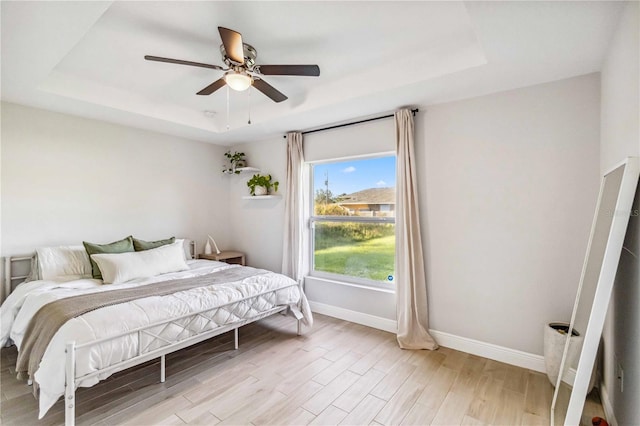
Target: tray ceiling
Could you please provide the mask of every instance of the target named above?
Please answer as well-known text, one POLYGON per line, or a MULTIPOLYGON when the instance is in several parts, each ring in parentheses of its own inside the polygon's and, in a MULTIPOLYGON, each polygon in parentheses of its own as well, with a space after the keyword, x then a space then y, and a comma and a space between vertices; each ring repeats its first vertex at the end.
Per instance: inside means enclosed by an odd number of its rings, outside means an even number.
POLYGON ((225 145, 268 137, 289 130, 302 129, 390 110, 403 105, 423 105, 484 94, 599 71, 621 5, 609 2, 479 2, 475 3, 447 2, 122 2, 2 2, 2 100, 10 101, 225 145), (277 105, 257 91, 230 93, 230 113, 227 119, 226 89, 205 97, 195 93, 223 75, 220 71, 144 61, 145 54, 223 65, 220 57, 218 25, 241 31, 244 41, 258 49, 257 64, 319 64, 322 73, 319 78, 272 76, 264 79, 290 97, 287 101, 277 105), (252 125, 247 124, 250 105, 252 125))

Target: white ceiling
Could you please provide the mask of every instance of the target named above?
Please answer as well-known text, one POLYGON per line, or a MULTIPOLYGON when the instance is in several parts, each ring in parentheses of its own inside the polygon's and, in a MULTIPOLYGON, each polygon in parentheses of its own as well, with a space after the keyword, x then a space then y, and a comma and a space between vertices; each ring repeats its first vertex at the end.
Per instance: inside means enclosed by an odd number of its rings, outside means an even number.
POLYGON ((599 71, 622 6, 619 2, 199 2, 195 1, 168 2, 1 2, 2 100, 143 128, 224 145, 268 138, 289 130, 306 129, 389 111, 404 105, 421 106, 486 94, 599 71), (221 71, 144 61, 145 54, 223 65, 220 59, 218 25, 234 29, 258 50, 257 64, 319 64, 322 73, 319 78, 275 76, 264 78, 290 98, 278 105, 253 89, 251 96, 251 125, 247 125, 249 94, 230 91, 230 113, 227 131, 226 89, 205 97, 194 94, 221 76, 221 71), (203 111, 215 111, 212 118, 203 111))

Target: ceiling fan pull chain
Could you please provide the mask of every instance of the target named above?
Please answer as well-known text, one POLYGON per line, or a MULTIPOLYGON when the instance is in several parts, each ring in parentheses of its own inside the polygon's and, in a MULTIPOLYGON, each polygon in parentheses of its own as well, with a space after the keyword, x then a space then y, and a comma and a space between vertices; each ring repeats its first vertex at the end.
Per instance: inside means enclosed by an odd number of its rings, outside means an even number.
POLYGON ((227 131, 230 130, 230 126, 229 122, 230 112, 229 114, 230 109, 230 105, 229 107, 230 101, 230 96, 229 87, 227 84, 226 89, 226 108, 227 122, 226 127, 227 131))
POLYGON ((248 123, 250 126, 251 122, 251 86, 249 86, 248 95, 248 123))

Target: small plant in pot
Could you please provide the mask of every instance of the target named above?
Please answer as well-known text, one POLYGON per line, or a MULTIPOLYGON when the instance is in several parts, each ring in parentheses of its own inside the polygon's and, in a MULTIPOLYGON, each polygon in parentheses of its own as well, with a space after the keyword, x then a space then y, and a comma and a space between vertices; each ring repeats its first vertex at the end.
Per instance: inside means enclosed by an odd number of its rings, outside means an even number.
POLYGON ((223 173, 228 174, 239 174, 240 172, 238 169, 246 166, 245 154, 241 152, 236 152, 232 153, 231 151, 227 151, 224 155, 230 161, 230 166, 224 165, 223 173))
POLYGON ((250 194, 253 196, 266 195, 270 193, 272 187, 275 193, 278 189, 279 181, 272 181, 271 175, 264 175, 256 174, 246 183, 250 190, 250 194))

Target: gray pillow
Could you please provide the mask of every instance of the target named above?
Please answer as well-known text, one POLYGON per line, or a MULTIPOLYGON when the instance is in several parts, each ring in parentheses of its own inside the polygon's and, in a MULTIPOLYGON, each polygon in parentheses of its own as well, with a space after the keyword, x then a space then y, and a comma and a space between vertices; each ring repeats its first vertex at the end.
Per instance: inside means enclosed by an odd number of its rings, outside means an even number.
POLYGON ((143 251, 160 247, 166 245, 171 244, 175 242, 175 237, 172 237, 164 240, 150 241, 146 241, 134 238, 133 239, 133 243, 135 251, 143 251))
POLYGON ((98 266, 91 257, 92 254, 115 253, 134 252, 133 237, 129 236, 124 239, 107 244, 97 244, 82 241, 84 246, 90 259, 92 268, 92 275, 94 279, 102 279, 102 275, 98 266))

